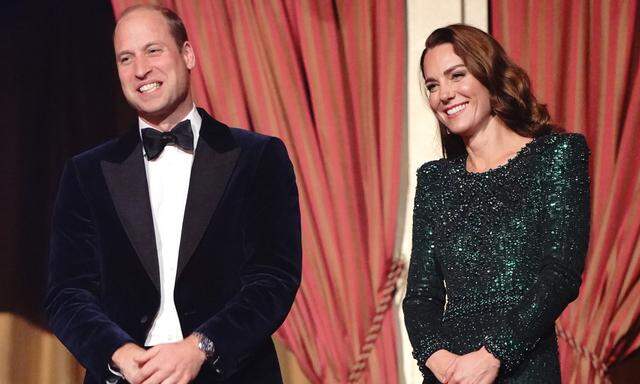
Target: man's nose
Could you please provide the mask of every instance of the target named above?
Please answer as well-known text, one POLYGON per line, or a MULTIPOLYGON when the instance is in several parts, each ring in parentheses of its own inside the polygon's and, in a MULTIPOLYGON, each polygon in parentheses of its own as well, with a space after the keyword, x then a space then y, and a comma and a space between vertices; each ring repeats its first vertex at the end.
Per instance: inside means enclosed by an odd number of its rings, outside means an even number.
POLYGON ((139 79, 144 79, 151 70, 151 67, 148 62, 146 58, 142 57, 135 61, 135 76, 139 79))

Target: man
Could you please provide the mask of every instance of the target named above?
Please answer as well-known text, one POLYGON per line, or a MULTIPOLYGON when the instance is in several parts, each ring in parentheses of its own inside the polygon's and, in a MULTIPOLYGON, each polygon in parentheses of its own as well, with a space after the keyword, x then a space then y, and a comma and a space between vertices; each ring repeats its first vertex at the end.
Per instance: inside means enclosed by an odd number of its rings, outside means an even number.
POLYGON ((52 330, 88 371, 84 383, 124 382, 149 384, 164 383, 276 383, 282 381, 271 335, 285 319, 300 283, 301 263, 300 217, 294 171, 281 140, 225 126, 194 105, 190 92, 189 72, 195 65, 195 56, 181 20, 170 10, 154 6, 136 6, 125 11, 116 25, 114 40, 118 72, 125 98, 138 111, 138 123, 129 133, 70 159, 63 173, 55 206, 50 256, 50 274, 46 304, 52 330))

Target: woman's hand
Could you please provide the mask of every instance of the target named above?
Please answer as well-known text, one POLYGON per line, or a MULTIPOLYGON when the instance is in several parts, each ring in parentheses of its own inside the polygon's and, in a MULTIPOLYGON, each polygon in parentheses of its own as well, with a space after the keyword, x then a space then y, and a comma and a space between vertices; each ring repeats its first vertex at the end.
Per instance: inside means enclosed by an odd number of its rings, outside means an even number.
POLYGON ((500 365, 500 361, 496 358, 483 347, 481 349, 458 357, 454 361, 451 367, 447 370, 444 382, 448 384, 492 384, 497 377, 500 365))
POLYGON ((454 362, 459 356, 444 349, 440 349, 431 355, 426 361, 426 365, 441 383, 447 383, 446 379, 449 378, 447 374, 450 367, 452 367, 454 362))

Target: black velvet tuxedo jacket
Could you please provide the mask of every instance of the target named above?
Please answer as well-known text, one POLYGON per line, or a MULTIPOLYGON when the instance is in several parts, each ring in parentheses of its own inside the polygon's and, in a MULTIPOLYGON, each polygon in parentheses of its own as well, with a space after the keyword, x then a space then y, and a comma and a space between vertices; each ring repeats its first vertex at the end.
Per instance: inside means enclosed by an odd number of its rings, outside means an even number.
MULTIPOLYGON (((197 330, 212 339, 219 355, 218 372, 205 364, 195 382, 258 383, 282 382, 277 359, 270 336, 283 322, 293 302, 301 277, 301 240, 298 198, 294 172, 283 143, 279 139, 225 126, 199 108, 203 120, 193 162, 181 238, 174 297, 184 337, 197 330)), ((103 383, 107 365, 114 351, 129 341, 142 346, 160 305, 159 270, 152 216, 140 137, 137 126, 126 135, 76 156, 68 161, 62 175, 54 211, 48 289, 45 305, 51 329, 87 370, 85 383, 103 383)))

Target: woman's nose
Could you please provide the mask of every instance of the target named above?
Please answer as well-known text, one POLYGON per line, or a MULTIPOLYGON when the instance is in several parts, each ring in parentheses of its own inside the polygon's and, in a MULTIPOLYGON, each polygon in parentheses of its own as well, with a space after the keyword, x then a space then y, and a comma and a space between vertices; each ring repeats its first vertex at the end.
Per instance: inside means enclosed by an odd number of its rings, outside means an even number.
POLYGON ((455 96, 455 91, 454 86, 453 86, 449 84, 442 84, 441 86, 440 93, 440 97, 442 101, 448 101, 454 98, 455 96))

